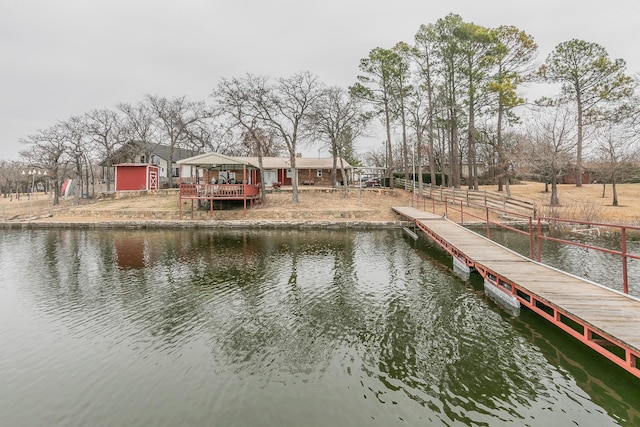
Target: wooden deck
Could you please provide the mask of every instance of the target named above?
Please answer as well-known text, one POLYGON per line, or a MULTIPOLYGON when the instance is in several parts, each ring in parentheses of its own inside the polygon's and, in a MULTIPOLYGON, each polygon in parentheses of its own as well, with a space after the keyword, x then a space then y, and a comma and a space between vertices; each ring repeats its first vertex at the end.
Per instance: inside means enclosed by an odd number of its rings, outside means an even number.
POLYGON ((501 290, 514 297, 524 306, 532 310, 639 378, 640 370, 636 365, 640 355, 640 300, 539 263, 515 253, 506 248, 446 219, 411 208, 403 207, 393 207, 395 212, 414 223, 427 235, 453 256, 478 272, 501 290))
POLYGON ((236 201, 240 200, 244 201, 244 214, 246 218, 246 205, 247 199, 252 206, 254 201, 260 197, 260 187, 256 185, 244 184, 199 184, 181 183, 179 189, 179 215, 182 220, 182 204, 183 200, 187 200, 191 201, 191 214, 193 218, 194 202, 198 203, 198 208, 204 204, 209 207, 210 216, 213 217, 213 202, 223 200, 230 201, 234 200, 236 201))

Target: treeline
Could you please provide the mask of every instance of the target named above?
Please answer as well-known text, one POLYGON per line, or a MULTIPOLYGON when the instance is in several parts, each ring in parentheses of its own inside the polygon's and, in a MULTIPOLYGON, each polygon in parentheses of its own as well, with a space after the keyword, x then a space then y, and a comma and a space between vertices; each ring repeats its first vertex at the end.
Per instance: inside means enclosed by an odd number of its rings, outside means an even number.
MULTIPOLYGON (((340 168, 339 157, 351 162, 386 167, 388 178, 396 172, 421 177, 425 169, 435 183, 437 173, 445 177, 444 186, 477 188, 482 177, 495 181, 501 192, 515 173, 524 173, 552 182, 552 203, 557 203, 556 181, 571 165, 580 177, 586 160, 599 162, 600 180, 615 183, 637 155, 638 99, 634 93, 636 81, 627 74, 623 59, 612 59, 599 44, 575 39, 558 44, 541 66, 536 60, 539 49, 532 36, 513 26, 487 27, 464 21, 460 16, 452 14, 419 28, 413 41, 372 49, 367 57, 360 60, 360 77, 350 88, 328 87, 310 72, 302 72, 282 79, 251 75, 220 79, 206 102, 150 95, 138 102, 97 110, 57 123, 24 138, 23 163, 2 162, 0 172, 6 186, 18 185, 17 169, 31 167, 45 172, 57 194, 62 178, 72 175, 86 190, 92 181, 93 166, 101 161, 108 171, 115 152, 130 141, 169 145, 170 158, 175 147, 186 148, 196 152, 213 151, 231 155, 271 156, 288 154, 293 168, 300 146, 327 146, 336 160, 333 169, 340 168), (373 120, 380 121, 385 131, 384 146, 375 147, 359 159, 353 149, 356 139, 371 132, 373 120), (526 84, 559 91, 552 95, 528 103, 521 95, 526 84)), ((293 182, 293 200, 297 202, 297 182, 293 182)))
POLYGON ((433 23, 421 26, 411 43, 400 42, 391 48, 375 48, 360 63, 361 75, 351 89, 352 94, 368 102, 374 113, 380 118, 386 132, 385 147, 369 152, 369 161, 385 167, 390 178, 396 169, 408 177, 416 164, 420 178, 423 165, 427 167, 433 183, 437 172, 444 173, 446 186, 458 187, 466 183, 470 189, 477 189, 482 174, 496 182, 500 192, 516 172, 552 182, 552 204, 558 204, 556 184, 559 177, 571 166, 581 178, 585 159, 598 163, 598 178, 614 183, 619 179, 618 172, 637 157, 638 98, 633 94, 637 81, 625 73, 625 60, 611 59, 603 47, 595 43, 575 39, 558 44, 541 66, 536 61, 538 48, 532 36, 513 26, 489 28, 464 21, 460 16, 451 14, 433 23), (528 102, 520 95, 525 85, 547 89, 560 88, 556 94, 528 102))

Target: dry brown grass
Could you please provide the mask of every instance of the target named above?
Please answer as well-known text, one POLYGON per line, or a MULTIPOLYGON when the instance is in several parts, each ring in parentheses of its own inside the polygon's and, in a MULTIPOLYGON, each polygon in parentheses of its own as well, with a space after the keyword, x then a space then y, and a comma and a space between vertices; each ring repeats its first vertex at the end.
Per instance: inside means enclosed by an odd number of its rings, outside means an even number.
MULTIPOLYGON (((560 206, 554 207, 550 206, 551 189, 549 185, 549 192, 544 191, 545 186, 543 183, 526 182, 516 185, 511 185, 511 191, 512 197, 530 200, 535 202, 538 208, 538 212, 543 216, 582 220, 596 222, 618 223, 630 225, 640 225, 640 184, 617 184, 618 199, 620 206, 616 207, 612 206, 612 185, 607 185, 604 199, 602 196, 603 188, 602 184, 587 184, 580 187, 568 184, 558 185, 558 194, 560 206)), ((487 191, 495 191, 496 186, 486 186, 487 191)))
MULTIPOLYGON (((429 201, 412 202, 410 193, 398 189, 391 191, 380 189, 350 189, 348 198, 344 199, 343 192, 319 188, 301 187, 298 204, 291 203, 291 192, 285 191, 269 194, 267 203, 247 210, 247 220, 320 220, 343 221, 390 221, 398 219, 391 211, 391 206, 415 206, 431 212, 433 208, 429 201)), ((90 221, 156 219, 178 219, 178 201, 176 193, 150 195, 101 200, 82 200, 79 206, 73 206, 73 200, 62 200, 60 205, 53 207, 51 196, 40 193, 30 200, 24 195, 20 199, 0 197, 0 221, 18 220, 59 221, 90 221)), ((528 182, 511 186, 512 197, 534 201, 542 215, 602 222, 610 222, 636 225, 640 223, 640 184, 626 184, 618 186, 619 207, 611 207, 611 187, 607 186, 606 197, 602 199, 602 186, 598 184, 585 185, 579 188, 572 185, 559 185, 559 197, 561 206, 553 208, 549 206, 550 193, 544 193, 544 184, 528 182)), ((244 219, 242 207, 213 210, 213 218, 223 220, 244 219)), ((195 210, 193 218, 209 220, 209 210, 195 210)), ((184 202, 183 207, 184 218, 191 218, 190 202, 184 202)), ((450 209, 449 218, 459 221, 459 215, 450 209)), ((442 215, 444 208, 436 203, 435 212, 442 215)), ((497 186, 486 186, 482 190, 495 191, 497 186)))

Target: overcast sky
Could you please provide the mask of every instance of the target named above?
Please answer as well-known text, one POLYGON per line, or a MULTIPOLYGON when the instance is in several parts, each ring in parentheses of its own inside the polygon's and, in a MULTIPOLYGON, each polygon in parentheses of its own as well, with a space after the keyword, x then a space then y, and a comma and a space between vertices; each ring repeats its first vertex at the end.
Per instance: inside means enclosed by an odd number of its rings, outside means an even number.
MULTIPOLYGON (((394 0, 329 0, 308 2, 298 0, 0 0, 0 159, 17 159, 22 146, 18 139, 95 108, 113 108, 118 102, 137 102, 147 93, 169 97, 186 95, 192 100, 209 100, 209 95, 220 77, 242 76, 247 72, 275 77, 286 77, 300 71, 311 71, 327 85, 349 86, 355 82, 359 61, 374 47, 390 48, 398 41, 411 42, 420 25, 432 23, 450 13, 457 13, 466 21, 489 27, 514 25, 532 35, 539 46, 539 63, 559 43, 575 37, 603 45, 612 57, 626 59, 630 75, 640 72, 639 2, 635 0, 545 0, 529 1, 507 0, 394 0)), ((367 143, 363 141, 359 148, 364 151, 367 143)))

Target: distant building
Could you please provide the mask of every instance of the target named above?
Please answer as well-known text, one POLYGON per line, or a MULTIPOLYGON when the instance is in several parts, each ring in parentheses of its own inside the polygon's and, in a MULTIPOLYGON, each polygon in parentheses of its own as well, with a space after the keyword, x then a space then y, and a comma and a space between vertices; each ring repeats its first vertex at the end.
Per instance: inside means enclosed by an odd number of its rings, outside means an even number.
MULTIPOLYGON (((560 177, 559 182, 561 184, 577 184, 578 180, 578 174, 577 167, 574 163, 567 166, 564 172, 560 177)), ((592 182, 592 171, 583 165, 581 179, 582 184, 588 184, 592 182)))

